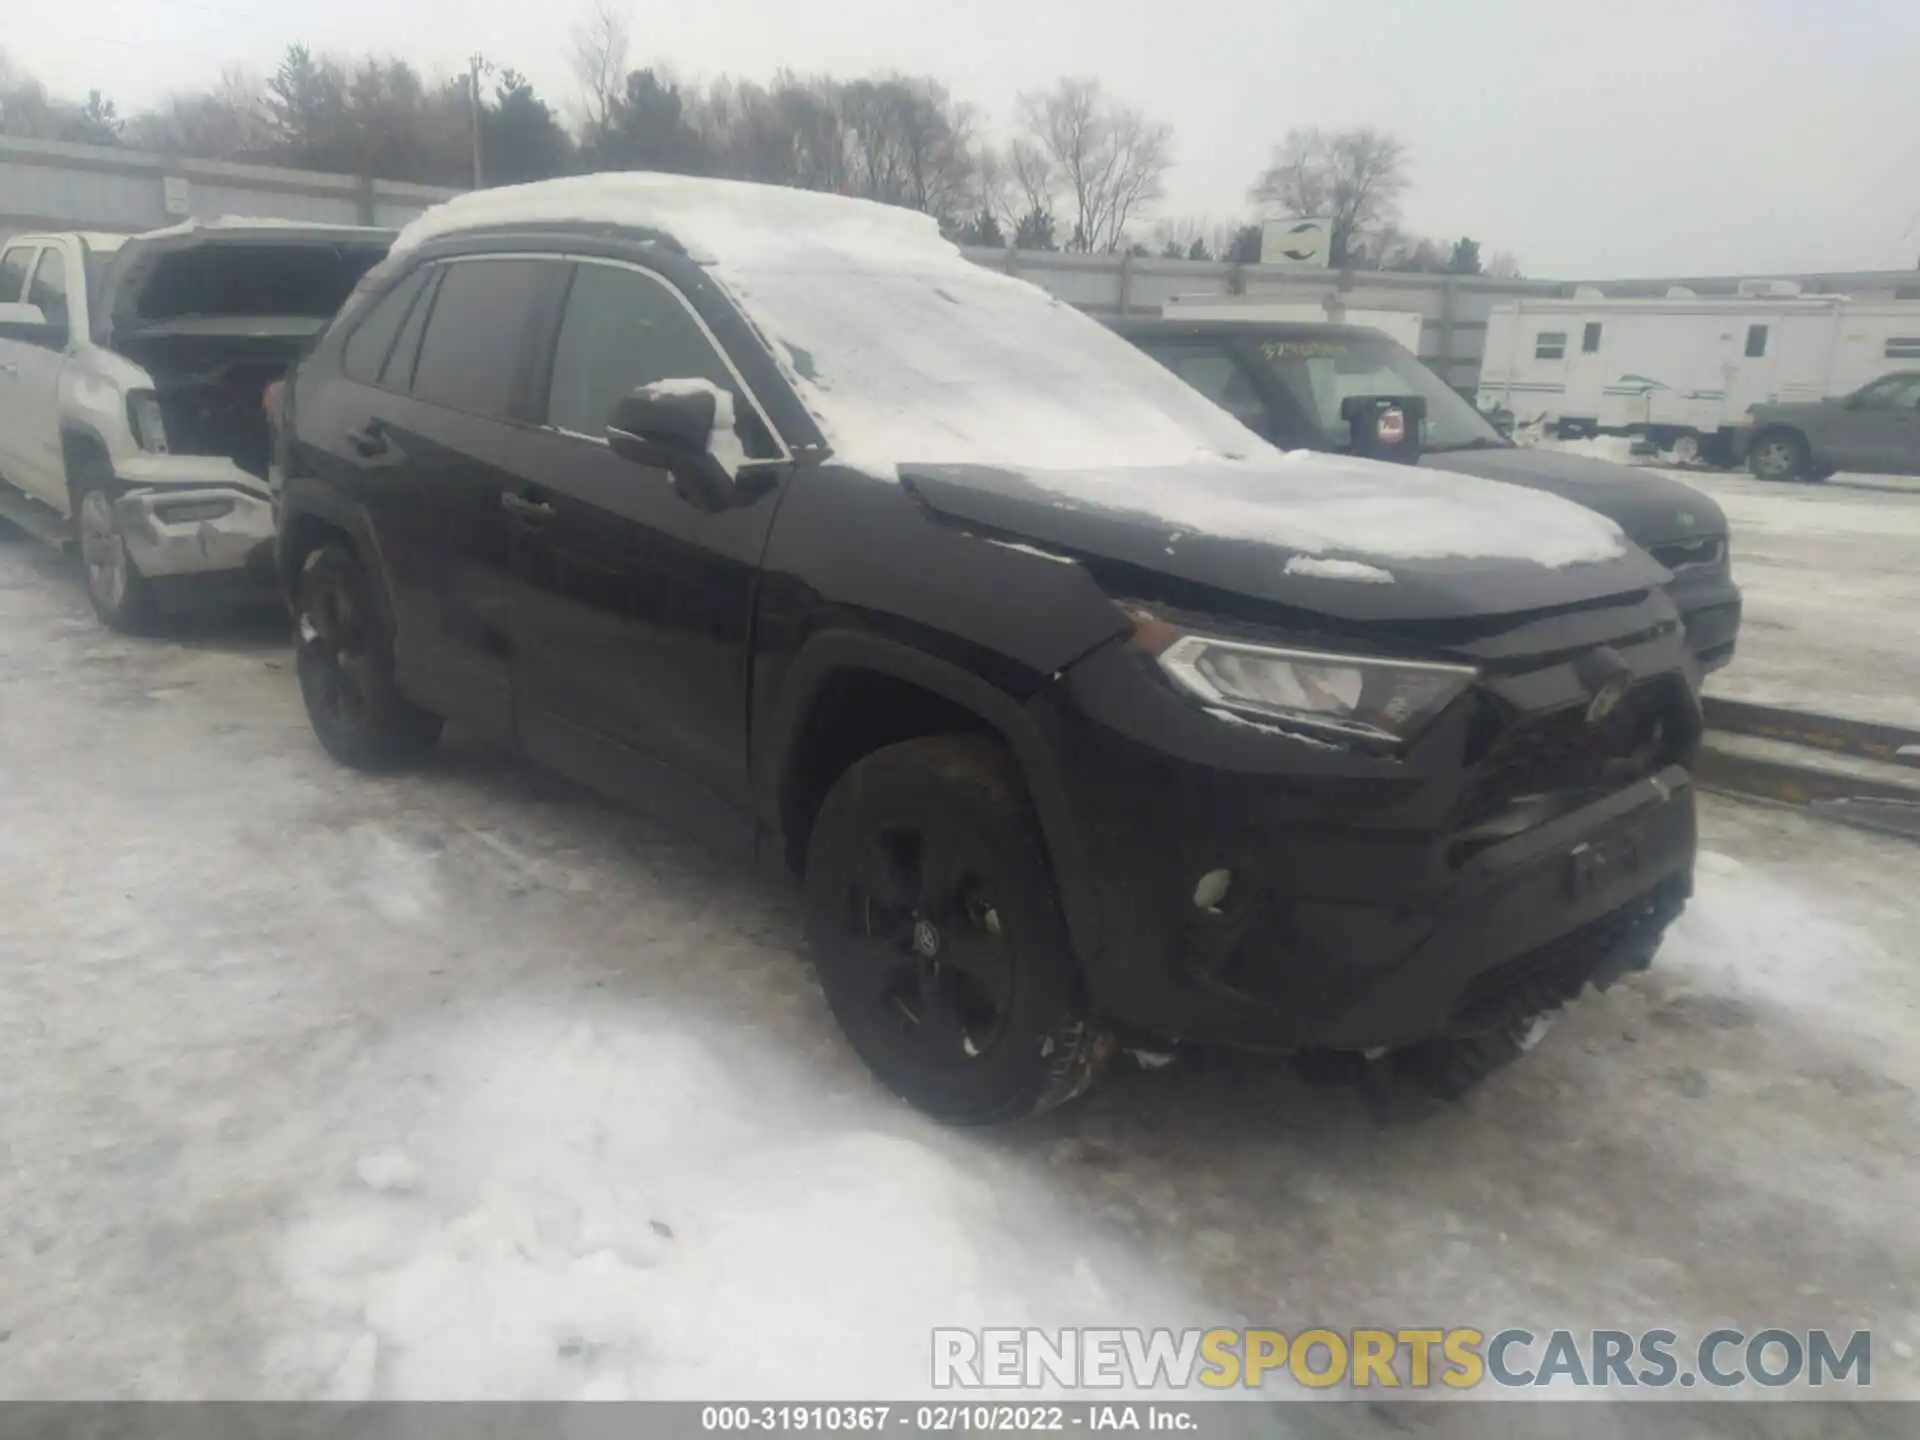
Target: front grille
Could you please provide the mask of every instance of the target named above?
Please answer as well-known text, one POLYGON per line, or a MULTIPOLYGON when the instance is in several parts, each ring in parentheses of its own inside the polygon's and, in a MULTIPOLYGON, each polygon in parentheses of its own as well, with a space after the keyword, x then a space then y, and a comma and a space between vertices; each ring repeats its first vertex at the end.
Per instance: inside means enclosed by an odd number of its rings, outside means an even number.
POLYGON ((1510 1021, 1525 1020, 1576 998, 1605 962, 1630 946, 1635 949, 1627 968, 1643 962, 1666 927, 1680 913, 1686 898, 1686 880, 1674 877, 1647 894, 1567 934, 1477 976, 1460 995, 1446 1028, 1452 1034, 1482 1034, 1510 1021))
POLYGON ((1521 716, 1494 740, 1475 772, 1461 807, 1460 825, 1481 821, 1522 797, 1587 790, 1616 789, 1653 774, 1680 758, 1684 748, 1683 715, 1670 683, 1655 680, 1636 687, 1598 724, 1588 724, 1584 703, 1537 716, 1521 716))
POLYGON ((1725 559, 1726 543, 1722 537, 1705 537, 1700 539, 1677 541, 1651 547, 1649 553, 1664 566, 1677 573, 1685 570, 1718 566, 1725 559))

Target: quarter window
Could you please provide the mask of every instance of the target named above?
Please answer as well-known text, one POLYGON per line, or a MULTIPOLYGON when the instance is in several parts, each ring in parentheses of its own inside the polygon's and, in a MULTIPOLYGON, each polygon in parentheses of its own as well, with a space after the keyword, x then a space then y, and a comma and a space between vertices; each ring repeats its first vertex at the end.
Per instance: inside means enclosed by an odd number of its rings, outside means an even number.
POLYGON ((1768 327, 1762 323, 1748 326, 1744 352, 1746 358, 1762 358, 1766 353, 1768 334, 1768 327))
POLYGON ((1566 332, 1541 332, 1536 335, 1535 358, 1543 360, 1558 360, 1565 357, 1567 338, 1566 332))
POLYGON ((748 459, 777 458, 778 445, 740 391, 740 386, 691 311, 665 283, 643 272, 619 266, 580 262, 576 267, 556 345, 546 412, 550 425, 584 435, 601 436, 619 401, 638 387, 669 379, 703 378, 734 395, 736 432, 748 459))
POLYGON ((1582 352, 1589 354, 1596 353, 1600 350, 1603 328, 1602 322, 1587 322, 1584 327, 1582 343, 1582 352))
POLYGON ((1920 335, 1909 337, 1892 337, 1886 341, 1884 349, 1884 358, 1895 359, 1920 359, 1920 335))
POLYGON ((425 285, 429 269, 422 267, 404 279, 377 302, 362 319, 347 340, 342 357, 342 368, 348 378, 360 383, 377 384, 399 331, 425 285))
POLYGON ((474 260, 447 264, 427 322, 412 380, 412 394, 424 401, 482 415, 509 418, 517 409, 526 339, 537 320, 540 303, 553 273, 552 262, 518 258, 474 260))
POLYGON ((379 382, 387 389, 404 392, 410 389, 425 328, 432 311, 445 266, 435 266, 427 271, 422 293, 410 310, 388 357, 379 382))

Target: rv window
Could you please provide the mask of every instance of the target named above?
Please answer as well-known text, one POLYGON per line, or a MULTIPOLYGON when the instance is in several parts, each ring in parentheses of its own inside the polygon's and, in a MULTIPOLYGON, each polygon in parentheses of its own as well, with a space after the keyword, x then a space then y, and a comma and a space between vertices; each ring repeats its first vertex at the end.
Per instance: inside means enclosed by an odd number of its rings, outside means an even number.
POLYGON ((1765 356, 1768 336, 1768 326, 1761 324, 1748 326, 1745 348, 1745 358, 1759 358, 1765 356))
POLYGON ((1597 353, 1600 348, 1603 327, 1600 322, 1588 322, 1584 328, 1582 346, 1583 353, 1597 353))
POLYGON ((1567 338, 1566 332, 1540 332, 1536 337, 1535 359, 1560 359, 1564 357, 1567 338))
POLYGON ((1889 359, 1913 359, 1920 358, 1920 336, 1891 337, 1885 343, 1884 356, 1889 359))

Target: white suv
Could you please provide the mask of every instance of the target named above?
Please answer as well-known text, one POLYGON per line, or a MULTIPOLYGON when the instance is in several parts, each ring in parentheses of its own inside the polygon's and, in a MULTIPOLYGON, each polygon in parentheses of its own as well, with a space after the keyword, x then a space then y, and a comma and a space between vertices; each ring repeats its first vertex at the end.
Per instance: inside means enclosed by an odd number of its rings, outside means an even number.
POLYGON ((88 594, 103 622, 136 631, 160 613, 185 604, 272 595, 271 544, 275 526, 266 475, 271 439, 264 404, 266 389, 327 323, 361 276, 388 252, 392 231, 260 220, 205 218, 134 237, 73 232, 14 236, 0 252, 0 515, 54 543, 80 545, 88 594))

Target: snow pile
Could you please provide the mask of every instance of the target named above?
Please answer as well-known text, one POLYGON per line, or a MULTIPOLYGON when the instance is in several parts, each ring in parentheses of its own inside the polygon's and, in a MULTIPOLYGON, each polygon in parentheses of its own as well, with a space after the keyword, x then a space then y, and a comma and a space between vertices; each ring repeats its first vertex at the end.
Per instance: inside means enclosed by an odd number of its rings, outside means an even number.
POLYGON ((1284 568, 1285 574, 1369 584, 1390 584, 1394 581, 1391 572, 1359 562, 1302 555, 1295 555, 1289 559, 1284 568))
POLYGON ((1618 435, 1603 435, 1573 439, 1550 438, 1543 435, 1536 437, 1528 437, 1520 441, 1528 448, 1544 449, 1624 465, 1639 465, 1644 463, 1644 457, 1634 454, 1634 437, 1618 435))
POLYGON ((1170 1323, 1182 1307, 1032 1179, 1006 1175, 989 1139, 942 1130, 878 1094, 857 1069, 755 1057, 751 1034, 702 1033, 682 1015, 605 1006, 577 1016, 514 1010, 402 1038, 403 1093, 436 1097, 372 1119, 359 1172, 292 1228, 280 1255, 298 1326, 269 1347, 272 1391, 335 1398, 897 1397, 929 1392, 932 1327, 1170 1323))
POLYGON ((1700 852, 1696 865, 1700 895, 1675 924, 1656 964, 1681 973, 1693 972, 1710 992, 1758 995, 1797 1014, 1822 1017, 1857 1034, 1879 1031, 1919 1084, 1920 1056, 1913 1057, 1911 1012, 1904 1017, 1894 1000, 1910 986, 1908 960, 1890 955, 1869 931, 1836 917, 1843 912, 1783 882, 1779 869, 1752 868, 1728 854, 1708 849, 1700 852))
MULTIPOLYGON (((1256 466, 1193 468, 1183 475, 1137 471, 1032 473, 1028 478, 1067 505, 1148 515, 1175 532, 1261 542, 1316 556, 1339 552, 1377 559, 1520 559, 1553 568, 1612 560, 1626 553, 1625 537, 1613 521, 1554 495, 1481 478, 1308 451, 1292 451, 1256 466)), ((1290 560, 1288 572, 1328 575, 1328 570, 1302 571, 1290 560)), ((1363 579, 1352 569, 1337 578, 1363 579)), ((1389 572, 1361 565, 1390 580, 1389 572)))

